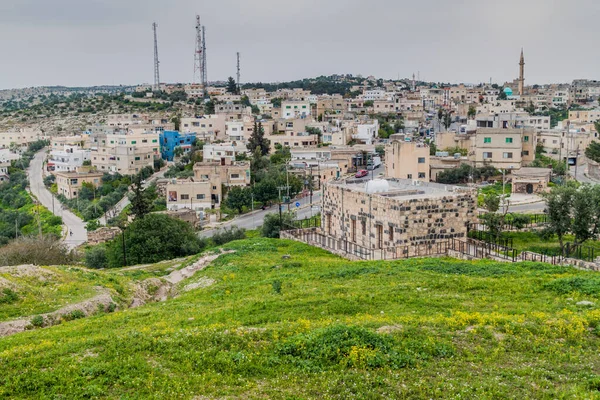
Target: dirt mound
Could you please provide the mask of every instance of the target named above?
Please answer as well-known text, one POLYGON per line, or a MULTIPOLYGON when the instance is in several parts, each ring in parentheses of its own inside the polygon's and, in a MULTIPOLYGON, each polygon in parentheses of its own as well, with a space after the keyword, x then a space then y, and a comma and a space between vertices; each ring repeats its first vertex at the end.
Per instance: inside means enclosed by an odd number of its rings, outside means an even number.
MULTIPOLYGON (((74 319, 88 316, 97 312, 101 309, 106 310, 114 303, 109 291, 106 288, 96 287, 98 293, 95 297, 79 303, 68 305, 56 311, 35 316, 38 320, 37 325, 45 327, 55 325, 60 323, 64 320, 74 319)), ((15 334, 33 328, 32 321, 33 317, 10 321, 0 323, 0 337, 15 334)))
POLYGON ((185 292, 196 289, 209 287, 216 283, 214 279, 206 277, 201 277, 197 282, 187 285, 183 288, 184 293, 185 292))
POLYGON ((130 306, 132 308, 138 307, 147 303, 152 302, 164 301, 175 295, 174 287, 171 283, 158 278, 149 278, 136 284, 134 288, 134 297, 130 306))

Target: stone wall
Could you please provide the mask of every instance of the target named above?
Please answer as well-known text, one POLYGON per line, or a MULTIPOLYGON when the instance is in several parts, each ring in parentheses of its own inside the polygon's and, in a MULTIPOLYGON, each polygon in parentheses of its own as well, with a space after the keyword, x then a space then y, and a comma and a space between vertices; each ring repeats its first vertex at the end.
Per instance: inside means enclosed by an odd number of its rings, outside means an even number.
POLYGON ((102 227, 92 232, 88 232, 88 244, 93 245, 104 243, 113 239, 122 232, 120 228, 114 227, 102 227))
POLYGON ((413 198, 409 195, 390 197, 351 190, 342 185, 328 184, 323 191, 322 228, 325 233, 334 237, 344 239, 370 249, 392 247, 403 245, 415 246, 425 244, 433 244, 437 241, 452 238, 465 238, 467 233, 467 224, 476 222, 476 198, 474 192, 449 192, 425 198, 419 197, 413 198))

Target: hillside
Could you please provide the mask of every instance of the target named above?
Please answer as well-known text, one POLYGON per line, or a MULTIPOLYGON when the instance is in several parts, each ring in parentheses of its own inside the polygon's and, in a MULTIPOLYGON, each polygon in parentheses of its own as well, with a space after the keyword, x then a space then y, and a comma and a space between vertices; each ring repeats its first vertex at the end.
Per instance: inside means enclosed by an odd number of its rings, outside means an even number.
MULTIPOLYGON (((103 312, 55 326, 0 338, 0 398, 127 398, 131 399, 298 398, 596 398, 600 389, 600 361, 598 357, 600 310, 582 301, 599 303, 600 277, 594 273, 535 263, 507 264, 488 261, 470 262, 447 259, 417 259, 389 262, 350 262, 304 244, 274 239, 253 239, 229 243, 222 248, 233 252, 220 255, 210 266, 175 285, 176 298, 111 313, 103 312)), ((111 279, 124 283, 166 274, 166 264, 159 268, 98 271, 88 285, 110 287, 111 279)), ((58 268, 64 274, 92 273, 84 269, 58 268)), ((78 299, 91 292, 81 282, 82 290, 72 295, 78 299)), ((7 316, 6 306, 0 303, 0 312, 7 316)))

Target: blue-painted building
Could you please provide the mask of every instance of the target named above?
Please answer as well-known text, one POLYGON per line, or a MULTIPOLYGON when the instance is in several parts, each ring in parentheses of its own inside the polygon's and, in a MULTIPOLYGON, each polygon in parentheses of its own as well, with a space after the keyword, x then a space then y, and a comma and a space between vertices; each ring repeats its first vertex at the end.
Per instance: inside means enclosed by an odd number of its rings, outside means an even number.
POLYGON ((196 133, 181 133, 177 131, 162 131, 159 136, 160 142, 160 146, 161 154, 162 158, 168 161, 173 161, 175 154, 175 149, 178 147, 182 147, 185 152, 189 152, 191 148, 192 144, 196 138, 196 133))

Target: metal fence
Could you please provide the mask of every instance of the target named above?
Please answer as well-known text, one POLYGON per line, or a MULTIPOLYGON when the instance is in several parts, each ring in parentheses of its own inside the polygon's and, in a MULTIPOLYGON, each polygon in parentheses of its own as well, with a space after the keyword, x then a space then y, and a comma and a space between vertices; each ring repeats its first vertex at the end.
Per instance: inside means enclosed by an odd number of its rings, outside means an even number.
POLYGON ((550 255, 535 253, 525 251, 520 253, 519 258, 522 261, 526 261, 539 262, 548 263, 554 265, 558 265, 563 261, 563 257, 559 255, 550 255))
POLYGON ((496 244, 507 247, 513 247, 513 238, 505 238, 495 235, 488 231, 476 230, 470 230, 469 233, 469 237, 477 240, 496 244))
MULTIPOLYGON (((516 230, 527 229, 539 226, 548 223, 547 214, 507 214, 504 222, 503 229, 506 230, 516 230)), ((487 213, 480 212, 478 216, 480 221, 481 225, 485 226, 485 220, 484 218, 487 213)))
POLYGON ((464 241, 453 237, 449 242, 448 248, 452 250, 457 251, 463 254, 471 256, 475 258, 498 258, 513 262, 517 261, 517 250, 509 247, 493 243, 477 242, 470 240, 464 241))

